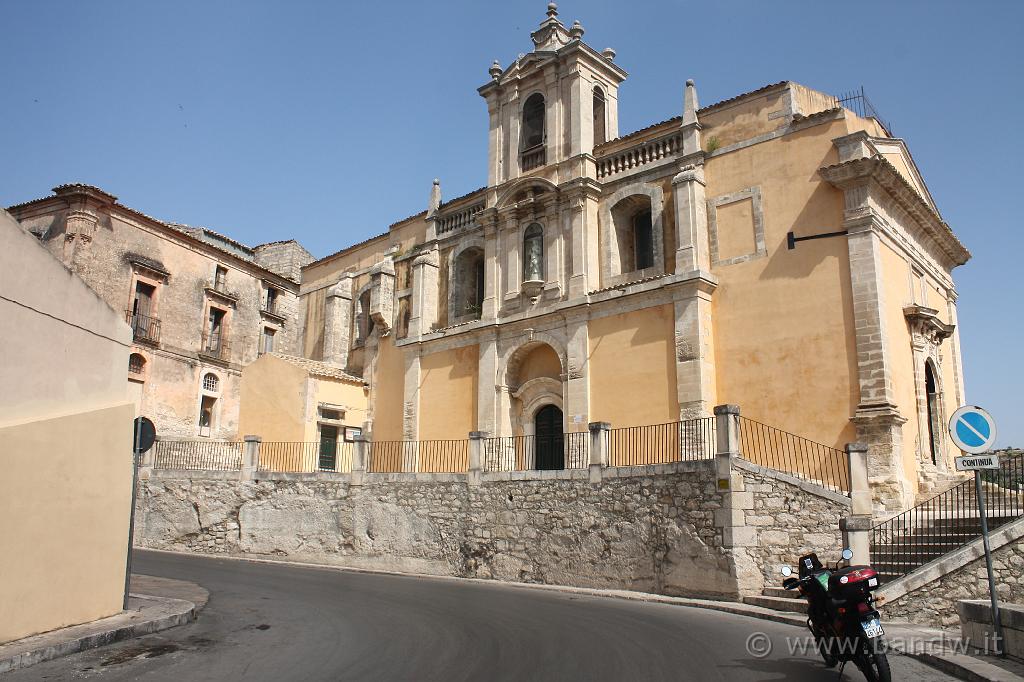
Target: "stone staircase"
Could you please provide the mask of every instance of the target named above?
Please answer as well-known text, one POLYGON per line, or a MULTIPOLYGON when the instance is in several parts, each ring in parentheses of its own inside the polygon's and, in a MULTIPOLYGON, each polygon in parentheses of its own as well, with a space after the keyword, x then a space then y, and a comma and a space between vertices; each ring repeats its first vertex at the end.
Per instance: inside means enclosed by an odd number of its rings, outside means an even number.
POLYGON ((743 603, 788 613, 807 614, 808 604, 796 590, 786 590, 781 587, 768 587, 763 590, 762 595, 743 597, 743 603))

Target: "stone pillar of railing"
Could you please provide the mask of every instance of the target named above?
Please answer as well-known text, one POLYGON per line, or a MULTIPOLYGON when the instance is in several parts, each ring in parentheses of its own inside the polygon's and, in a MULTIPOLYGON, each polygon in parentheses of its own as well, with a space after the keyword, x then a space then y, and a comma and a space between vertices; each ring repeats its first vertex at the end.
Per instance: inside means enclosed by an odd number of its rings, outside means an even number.
POLYGON ((473 431, 468 433, 469 441, 469 457, 467 479, 469 485, 479 485, 482 479, 482 475, 484 467, 484 449, 485 439, 489 437, 489 433, 484 431, 473 431))
POLYGON ((243 439, 242 457, 239 481, 252 481, 259 466, 259 457, 260 447, 262 440, 260 436, 254 435, 245 435, 243 439))
POLYGON ((722 497, 722 507, 716 511, 716 523, 723 531, 723 543, 726 548, 752 546, 756 541, 756 528, 746 525, 747 511, 753 509, 753 493, 746 491, 743 474, 735 468, 735 459, 740 455, 739 423, 740 406, 727 404, 715 406, 714 411, 716 430, 716 470, 717 488, 722 497))
POLYGON ((872 495, 868 479, 867 465, 868 461, 868 447, 862 443, 848 443, 845 448, 847 455, 851 503, 851 516, 840 520, 844 546, 853 551, 853 563, 858 564, 870 564, 870 533, 872 525, 872 495))
POLYGON ((593 422, 588 425, 590 434, 589 457, 589 479, 591 483, 598 483, 602 481, 604 468, 608 466, 610 460, 609 445, 611 424, 607 422, 593 422))
POLYGON ((140 480, 147 480, 151 478, 155 462, 155 452, 156 442, 146 452, 142 453, 139 459, 139 467, 138 476, 140 480))
POLYGON ((369 444, 365 432, 354 438, 351 470, 350 479, 350 486, 360 486, 363 484, 366 471, 367 469, 369 444))

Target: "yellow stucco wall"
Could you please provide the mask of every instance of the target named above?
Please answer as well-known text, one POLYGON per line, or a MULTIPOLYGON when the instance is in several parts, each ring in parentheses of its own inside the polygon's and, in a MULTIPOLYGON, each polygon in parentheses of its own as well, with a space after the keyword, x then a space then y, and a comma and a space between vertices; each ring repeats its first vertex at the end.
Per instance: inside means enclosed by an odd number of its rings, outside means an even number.
POLYGON ((736 264, 711 266, 720 283, 714 295, 717 402, 739 404, 746 416, 837 448, 855 439, 855 429, 849 421, 859 399, 847 243, 842 237, 800 242, 795 250, 786 249, 786 233, 791 230, 802 236, 842 230, 843 194, 820 179, 814 169, 838 162, 832 139, 848 132, 841 120, 710 159, 705 166, 708 199, 759 186, 762 200, 767 255, 736 264))
POLYGON ((404 386, 405 372, 403 351, 395 347, 392 336, 379 339, 377 362, 373 417, 373 439, 378 440, 403 440, 404 386))
POLYGON ((306 421, 305 408, 307 397, 307 374, 305 370, 272 355, 264 355, 243 369, 241 383, 241 394, 239 418, 239 435, 258 435, 266 442, 296 442, 306 440, 306 421))
POLYGON ((590 421, 610 421, 613 427, 655 424, 677 420, 679 415, 675 371, 674 348, 674 313, 672 305, 664 305, 627 313, 594 319, 589 322, 589 349, 588 370, 590 374, 591 412, 590 421))
POLYGON ((561 362, 556 352, 551 346, 544 344, 537 347, 528 353, 520 365, 516 382, 520 384, 535 378, 546 377, 559 380, 562 372, 561 362))
POLYGON ((134 404, 125 404, 0 427, 0 463, 4 469, 0 481, 0 599, 0 643, 34 634, 105 617, 120 612, 122 605, 131 495, 132 469, 130 424, 134 416, 134 404))
POLYGON ((477 408, 477 389, 478 345, 442 351, 423 356, 421 366, 419 428, 421 440, 446 439, 465 439, 470 431, 476 430, 477 408))
POLYGON ((367 396, 364 387, 350 382, 324 377, 312 377, 313 387, 312 393, 313 399, 309 406, 309 411, 307 416, 306 437, 307 442, 319 441, 319 434, 317 426, 319 404, 341 405, 345 407, 344 416, 341 420, 346 427, 362 428, 367 416, 367 396))

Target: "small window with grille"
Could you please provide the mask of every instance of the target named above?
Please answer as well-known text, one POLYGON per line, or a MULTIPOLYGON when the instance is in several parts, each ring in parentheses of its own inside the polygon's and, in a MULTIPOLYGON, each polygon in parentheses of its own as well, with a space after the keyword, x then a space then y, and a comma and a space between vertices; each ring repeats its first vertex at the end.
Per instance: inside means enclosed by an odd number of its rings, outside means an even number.
POLYGON ((217 392, 219 388, 219 378, 212 373, 207 373, 203 378, 202 386, 205 391, 212 392, 217 392))
POLYGON ((144 357, 140 354, 136 353, 132 353, 129 358, 128 370, 130 374, 139 375, 143 375, 146 361, 144 357))

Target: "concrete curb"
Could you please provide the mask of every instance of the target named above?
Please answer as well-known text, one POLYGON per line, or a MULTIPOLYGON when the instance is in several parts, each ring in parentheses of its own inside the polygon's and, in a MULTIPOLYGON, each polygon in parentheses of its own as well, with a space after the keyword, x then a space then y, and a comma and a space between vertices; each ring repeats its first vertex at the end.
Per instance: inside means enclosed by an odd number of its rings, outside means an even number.
MULTIPOLYGON (((738 602, 678 597, 624 590, 603 589, 502 581, 474 578, 405 572, 253 557, 248 556, 211 554, 142 548, 145 552, 150 552, 249 562, 361 573, 389 575, 491 585, 519 589, 542 590, 581 595, 706 609, 806 628, 806 615, 794 612, 784 612, 738 602)), ((919 660, 933 667, 962 679, 984 682, 1024 682, 1023 678, 976 657, 951 653, 938 654, 903 651, 893 648, 891 652, 919 660)), ((933 638, 942 634, 940 630, 922 628, 906 623, 890 623, 903 636, 918 636, 923 639, 933 638)))
POLYGON ((156 632, 194 621, 196 617, 196 605, 190 601, 143 595, 132 593, 130 597, 128 610, 103 619, 48 632, 0 645, 0 673, 29 667, 36 664, 89 649, 107 645, 118 641, 156 632))

